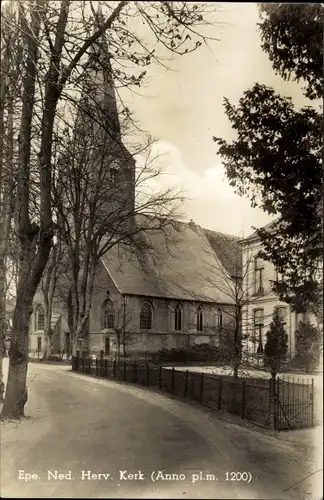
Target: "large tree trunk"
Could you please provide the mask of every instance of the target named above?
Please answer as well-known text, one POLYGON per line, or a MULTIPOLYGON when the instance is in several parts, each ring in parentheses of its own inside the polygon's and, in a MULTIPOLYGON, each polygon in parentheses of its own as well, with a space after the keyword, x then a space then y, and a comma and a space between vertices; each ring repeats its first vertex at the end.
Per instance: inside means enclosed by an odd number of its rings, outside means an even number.
POLYGON ((0 222, 0 401, 3 400, 5 385, 3 381, 3 362, 6 352, 6 348, 5 341, 7 330, 6 305, 6 263, 8 248, 8 242, 13 209, 12 203, 13 187, 13 182, 10 182, 6 193, 9 196, 4 196, 5 212, 0 215, 4 222, 0 222))
MULTIPOLYGON (((3 381, 3 362, 6 352, 5 338, 7 333, 6 302, 6 262, 8 250, 8 242, 13 211, 14 176, 13 167, 13 93, 8 84, 8 73, 11 60, 10 41, 15 35, 8 34, 1 59, 2 73, 0 95, 0 402, 3 401, 5 385, 3 381), (7 125, 5 134, 5 110, 7 110, 7 125)), ((11 6, 7 4, 6 8, 9 19, 12 14, 11 6)), ((5 24, 1 27, 5 30, 5 24)), ((20 63, 17 62, 17 69, 20 63)))
POLYGON ((17 419, 24 415, 24 406, 27 400, 27 392, 26 383, 28 359, 28 339, 30 318, 33 308, 33 298, 34 294, 30 293, 30 269, 32 264, 35 245, 35 241, 32 239, 25 241, 23 248, 23 254, 20 263, 19 283, 18 285, 16 306, 14 311, 13 320, 11 331, 11 342, 9 352, 10 361, 6 394, 1 416, 17 419))
MULTIPOLYGON (((3 381, 3 362, 6 352, 6 348, 5 341, 7 330, 6 305, 6 260, 8 248, 8 241, 10 229, 10 225, 12 216, 12 202, 8 200, 6 204, 6 211, 3 223, 0 222, 0 401, 3 400, 5 385, 3 381)), ((9 192, 10 190, 9 196, 12 196, 13 192, 13 183, 10 183, 9 192)))

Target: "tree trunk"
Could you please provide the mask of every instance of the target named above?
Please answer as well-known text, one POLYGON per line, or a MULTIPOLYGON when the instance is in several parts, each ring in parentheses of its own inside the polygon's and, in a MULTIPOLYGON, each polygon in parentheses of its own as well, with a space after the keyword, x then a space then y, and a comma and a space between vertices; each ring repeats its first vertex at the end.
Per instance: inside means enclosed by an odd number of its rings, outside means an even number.
POLYGON ((54 295, 56 287, 57 277, 57 245, 54 245, 52 248, 50 257, 46 272, 41 281, 41 285, 44 305, 44 326, 45 346, 44 355, 43 359, 47 359, 51 356, 53 332, 51 327, 53 306, 54 295))
POLYGON ((238 306, 235 317, 234 341, 234 363, 233 376, 236 380, 238 377, 238 372, 241 362, 241 349, 242 351, 241 345, 242 341, 241 326, 241 308, 239 307, 238 306))
POLYGON ((52 338, 53 332, 51 326, 51 313, 50 309, 47 304, 47 308, 44 307, 45 324, 44 327, 44 338, 45 342, 43 359, 46 360, 51 356, 52 346, 52 338))
POLYGON ((26 383, 28 360, 28 338, 30 317, 33 309, 32 304, 33 297, 28 293, 28 275, 25 271, 24 282, 24 284, 20 283, 19 289, 17 295, 17 301, 13 317, 13 322, 11 332, 11 343, 9 351, 9 356, 10 360, 7 386, 5 399, 2 411, 1 417, 5 417, 18 419, 24 415, 24 406, 27 400, 27 390, 26 383))
MULTIPOLYGON (((13 211, 14 176, 13 155, 13 94, 12 90, 8 84, 8 75, 12 57, 10 47, 10 43, 11 35, 4 44, 2 57, 1 58, 2 73, 0 93, 0 402, 3 401, 5 385, 3 381, 3 362, 6 352, 6 348, 5 339, 7 331, 6 310, 6 262, 8 250, 8 242, 13 211), (7 125, 5 134, 5 110, 7 110, 7 125)), ((10 18, 12 14, 12 9, 9 3, 5 8, 8 12, 4 12, 10 18)))
POLYGON ((3 381, 3 362, 6 352, 5 339, 7 331, 6 304, 6 271, 8 248, 8 244, 11 224, 14 208, 14 184, 13 145, 14 141, 13 137, 14 133, 13 126, 13 97, 12 92, 7 91, 8 96, 7 103, 7 136, 6 147, 4 148, 4 102, 3 104, 5 90, 1 87, 1 114, 0 118, 1 122, 0 147, 0 226, 0 401, 3 401, 5 385, 3 381), (6 154, 4 156, 4 149, 6 154))
MULTIPOLYGON (((96 272, 98 265, 98 259, 90 257, 89 251, 86 255, 88 264, 83 268, 83 272, 81 280, 81 292, 80 297, 74 297, 73 304, 78 303, 79 305, 79 314, 77 318, 74 313, 74 323, 76 326, 72 340, 73 344, 73 355, 76 355, 76 351, 81 349, 84 350, 89 351, 89 343, 90 339, 89 334, 89 327, 90 313, 92 302, 93 286, 96 272), (80 346, 79 339, 82 339, 82 346, 80 346), (87 273, 85 277, 85 272, 87 273)), ((75 294, 76 286, 72 288, 72 295, 75 294)))

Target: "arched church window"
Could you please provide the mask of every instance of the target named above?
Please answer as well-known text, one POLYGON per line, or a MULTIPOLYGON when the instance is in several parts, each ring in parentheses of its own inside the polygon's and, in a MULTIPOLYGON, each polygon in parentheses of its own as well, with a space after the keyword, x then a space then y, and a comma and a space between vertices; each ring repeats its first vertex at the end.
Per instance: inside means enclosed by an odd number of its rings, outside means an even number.
POLYGON ((182 309, 179 303, 176 307, 175 310, 175 315, 174 320, 175 322, 174 327, 175 331, 181 331, 182 329, 182 309))
POLYGON ((106 299, 103 304, 102 307, 102 329, 109 329, 114 328, 114 309, 112 301, 110 299, 106 299))
POLYGON ((203 330, 203 310, 201 306, 198 306, 196 313, 196 320, 197 332, 202 332, 203 330))
POLYGON ((45 316, 44 309, 42 305, 39 305, 36 309, 36 313, 35 317, 36 321, 36 331, 39 331, 44 330, 45 324, 45 316))
POLYGON ((153 308, 151 303, 147 301, 145 301, 142 306, 141 308, 140 315, 140 329, 143 330, 150 330, 152 329, 153 317, 153 308))
POLYGON ((222 322, 223 318, 222 317, 222 313, 221 309, 217 309, 215 313, 215 326, 217 330, 220 330, 222 327, 222 322))

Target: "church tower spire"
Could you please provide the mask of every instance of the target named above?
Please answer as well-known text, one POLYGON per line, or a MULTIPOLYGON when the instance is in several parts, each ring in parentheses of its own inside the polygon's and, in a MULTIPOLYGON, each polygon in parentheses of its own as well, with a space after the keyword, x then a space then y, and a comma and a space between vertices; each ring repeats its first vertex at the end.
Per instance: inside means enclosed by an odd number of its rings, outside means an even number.
MULTIPOLYGON (((133 222, 133 214, 135 210, 135 173, 136 167, 134 158, 125 146, 118 111, 111 58, 106 37, 102 35, 88 48, 88 56, 84 68, 84 78, 81 98, 78 105, 78 111, 75 126, 75 135, 78 139, 78 145, 81 152, 80 167, 85 168, 86 161, 90 157, 91 180, 94 184, 96 190, 100 189, 100 206, 96 210, 95 218, 98 224, 109 223, 110 230, 116 237, 129 229, 133 222), (83 153, 85 160, 81 159, 83 153)), ((95 32, 102 26, 104 20, 100 5, 98 10, 94 15, 95 32)))
MULTIPOLYGON (((90 47, 88 53, 88 59, 85 65, 85 70, 86 76, 85 80, 82 100, 87 107, 89 112, 92 111, 97 118, 97 122, 103 123, 105 129, 112 139, 118 142, 121 141, 121 129, 117 106, 115 85, 111 63, 111 55, 109 52, 107 41, 103 34, 90 47)), ((95 31, 102 26, 104 19, 102 12, 101 6, 99 1, 98 9, 94 16, 95 31)))

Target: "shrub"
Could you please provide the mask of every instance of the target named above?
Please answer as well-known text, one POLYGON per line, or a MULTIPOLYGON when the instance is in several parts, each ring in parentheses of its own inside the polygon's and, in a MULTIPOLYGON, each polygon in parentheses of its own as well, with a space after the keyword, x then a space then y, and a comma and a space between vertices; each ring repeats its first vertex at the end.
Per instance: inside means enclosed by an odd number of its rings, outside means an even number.
POLYGON ((279 313, 276 309, 273 314, 272 321, 266 334, 267 340, 264 351, 264 358, 265 366, 271 366, 273 371, 278 371, 278 361, 283 358, 287 355, 288 347, 288 336, 284 328, 284 325, 279 313))
POLYGON ((319 363, 321 351, 321 338, 320 331, 313 325, 308 321, 300 321, 298 328, 296 332, 296 350, 297 352, 294 360, 296 365, 303 368, 308 371, 316 367, 319 363))
POLYGON ((199 362, 208 361, 226 361, 224 353, 220 349, 219 347, 206 343, 204 344, 200 344, 189 346, 186 348, 161 349, 159 353, 161 361, 168 362, 175 362, 182 363, 195 361, 199 362))

